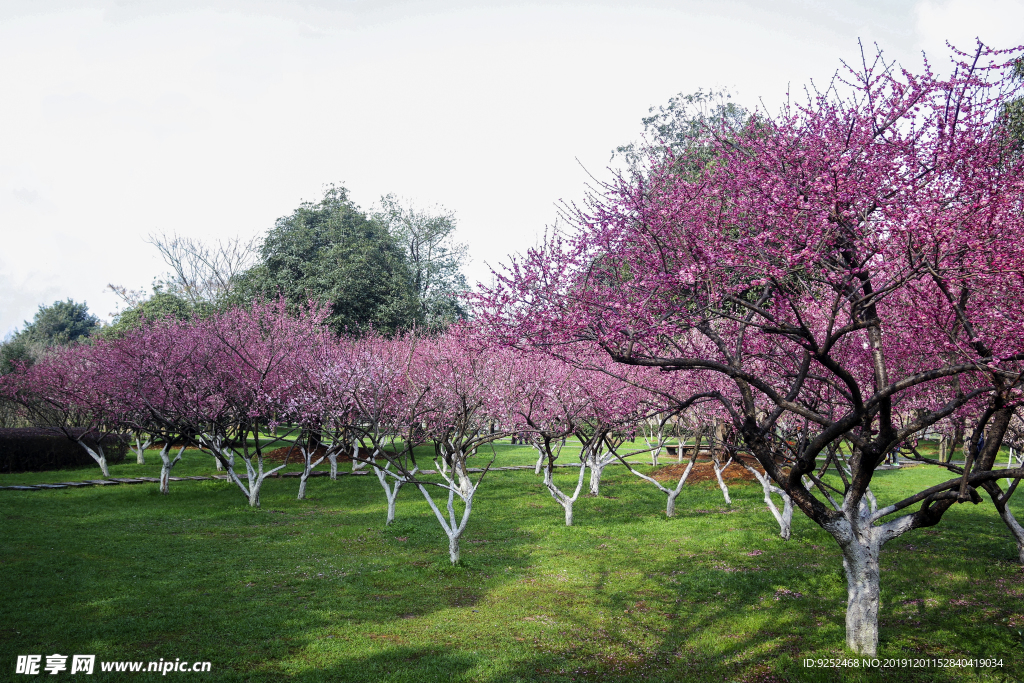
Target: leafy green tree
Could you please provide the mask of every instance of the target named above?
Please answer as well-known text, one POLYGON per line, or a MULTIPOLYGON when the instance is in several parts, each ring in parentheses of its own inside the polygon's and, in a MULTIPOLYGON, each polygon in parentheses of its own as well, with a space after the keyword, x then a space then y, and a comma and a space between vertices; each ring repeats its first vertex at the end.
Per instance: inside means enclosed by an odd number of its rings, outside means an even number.
POLYGON ((32 364, 34 358, 29 346, 24 337, 15 334, 9 336, 0 346, 0 375, 7 374, 13 371, 18 363, 32 364))
POLYGON ((197 314, 202 315, 213 306, 202 302, 194 304, 180 296, 164 290, 160 285, 154 287, 152 296, 128 308, 117 315, 111 324, 103 328, 101 334, 107 338, 120 338, 130 331, 141 328, 145 324, 170 318, 177 320, 186 320, 197 314))
MULTIPOLYGON (((1015 141, 1015 148, 1017 152, 1024 148, 1024 98, 1010 100, 1004 105, 1002 122, 1011 138, 1015 141)), ((1024 60, 1018 60, 1014 63, 1012 74, 1017 81, 1024 80, 1024 60)))
POLYGON ((410 327, 416 321, 417 307, 413 282, 402 247, 383 224, 369 219, 349 198, 347 189, 342 186, 330 186, 319 203, 304 202, 289 216, 279 218, 266 236, 260 250, 260 262, 241 276, 231 298, 239 303, 257 296, 268 297, 284 296, 291 304, 302 305, 312 300, 331 303, 331 313, 328 323, 337 332, 357 333, 372 328, 387 334, 410 327))
POLYGON ((382 198, 380 208, 372 214, 373 219, 383 225, 404 250, 418 306, 417 321, 429 329, 442 329, 455 321, 468 317, 460 295, 467 290, 466 278, 460 269, 468 260, 466 244, 454 241, 457 222, 454 213, 441 209, 433 213, 403 206, 393 194, 382 198))
POLYGON ((75 302, 70 298, 65 301, 56 301, 50 306, 41 305, 35 315, 32 322, 25 321, 23 329, 10 337, 0 347, 0 375, 12 372, 15 362, 33 363, 46 349, 56 346, 67 346, 85 339, 100 329, 100 321, 96 316, 90 313, 86 304, 75 302))
POLYGON ((731 101, 731 94, 724 90, 706 90, 701 90, 688 94, 680 93, 670 98, 667 104, 649 108, 650 115, 642 119, 644 130, 642 141, 618 147, 613 154, 613 159, 617 156, 622 158, 632 171, 642 173, 652 156, 659 161, 670 154, 678 160, 686 159, 687 168, 677 167, 681 173, 693 171, 695 166, 706 163, 712 160, 714 146, 707 143, 711 137, 735 135, 744 128, 750 117, 750 112, 742 106, 731 101))

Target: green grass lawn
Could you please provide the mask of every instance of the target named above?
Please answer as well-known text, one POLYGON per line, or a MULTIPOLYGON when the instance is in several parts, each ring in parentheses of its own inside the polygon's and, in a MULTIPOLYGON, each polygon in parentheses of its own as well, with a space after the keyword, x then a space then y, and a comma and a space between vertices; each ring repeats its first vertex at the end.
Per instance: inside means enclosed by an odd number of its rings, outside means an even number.
MULTIPOLYGON (((18 654, 96 654, 98 661, 210 660, 211 673, 168 673, 172 678, 238 681, 653 681, 1020 680, 1024 675, 1024 577, 1010 537, 990 504, 958 506, 936 529, 913 532, 887 545, 882 556, 881 657, 1001 657, 1002 669, 809 670, 801 667, 802 658, 843 657, 845 590, 839 551, 830 537, 796 512, 792 541, 783 542, 755 484, 733 485, 734 506, 726 507, 716 486, 700 483, 683 492, 675 519, 664 518, 664 495, 615 466, 606 469, 601 498, 582 498, 576 505, 576 527, 565 528, 562 510, 531 471, 489 473, 479 490, 462 547, 463 566, 448 565, 446 538, 419 492, 409 487, 400 492, 397 523, 384 528, 385 498, 374 476, 311 479, 305 501, 296 501, 297 479, 270 479, 264 486, 261 509, 250 509, 238 488, 224 481, 172 481, 170 495, 161 497, 155 484, 35 491, 0 491, 0 581, 0 680, 30 680, 14 674, 18 654)), ((883 503, 945 478, 943 472, 920 466, 877 474, 875 490, 883 503)), ((0 485, 97 478, 98 468, 0 476, 0 485)), ((157 476, 160 458, 149 450, 145 467, 130 461, 111 468, 113 477, 157 476)), ((190 451, 174 475, 214 474, 213 458, 190 451)), ((533 464, 532 450, 501 444, 496 464, 533 464)), ((97 680, 141 680, 156 674, 97 673, 97 680)), ((555 479, 569 487, 575 472, 561 469, 555 479)))

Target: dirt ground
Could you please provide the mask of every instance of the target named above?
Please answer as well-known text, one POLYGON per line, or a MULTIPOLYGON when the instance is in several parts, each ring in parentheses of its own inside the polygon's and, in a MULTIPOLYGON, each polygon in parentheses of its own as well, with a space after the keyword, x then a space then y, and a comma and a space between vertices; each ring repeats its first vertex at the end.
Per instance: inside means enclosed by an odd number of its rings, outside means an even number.
MULTIPOLYGON (((655 479, 662 482, 677 482, 679 478, 684 472, 688 462, 684 462, 660 467, 651 476, 655 479)), ((697 462, 694 465, 687 482, 717 481, 712 462, 697 462)), ((721 473, 723 478, 726 482, 735 481, 756 481, 755 476, 741 464, 734 462, 721 473)))
MULTIPOLYGON (((298 447, 286 446, 262 454, 265 459, 283 462, 290 452, 289 462, 302 462, 302 454, 298 447)), ((347 450, 338 454, 337 459, 338 462, 351 462, 351 451, 347 450)), ((315 452, 312 457, 314 461, 319 458, 327 455, 327 448, 321 445, 315 452)), ((369 456, 368 452, 365 456, 369 456)))

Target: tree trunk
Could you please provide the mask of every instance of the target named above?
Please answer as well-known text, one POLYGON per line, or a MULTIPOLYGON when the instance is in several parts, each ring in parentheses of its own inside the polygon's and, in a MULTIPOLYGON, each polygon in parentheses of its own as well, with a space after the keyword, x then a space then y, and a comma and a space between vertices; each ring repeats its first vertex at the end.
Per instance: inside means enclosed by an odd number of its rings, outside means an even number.
POLYGON ((1018 559, 1021 564, 1024 564, 1024 528, 1015 518, 1008 508, 1004 504, 997 506, 997 508, 1001 517, 1011 532, 1017 545, 1018 559))
POLYGON ((667 495, 666 516, 670 518, 676 515, 675 507, 676 499, 681 491, 681 488, 676 490, 670 490, 667 495))
POLYGON ((761 484, 764 492, 764 500, 769 510, 774 516, 780 527, 780 536, 785 540, 790 540, 793 509, 792 498, 783 490, 773 485, 771 480, 767 473, 762 473, 750 465, 743 463, 747 470, 753 474, 761 484), (783 499, 783 509, 780 513, 772 498, 773 492, 783 499))
POLYGON ((964 446, 964 438, 966 427, 966 417, 961 417, 958 419, 954 420, 954 433, 947 454, 947 462, 952 460, 954 454, 964 446))
POLYGON ((136 435, 135 439, 136 447, 137 460, 137 464, 141 465, 145 465, 145 461, 144 452, 145 448, 148 443, 145 446, 140 435, 136 435))
POLYGON ((880 590, 879 547, 869 529, 865 539, 856 538, 843 547, 843 563, 848 585, 848 597, 846 617, 846 642, 849 649, 858 654, 873 657, 877 655, 878 639, 878 615, 880 590))
POLYGON ((337 463, 337 455, 333 452, 329 455, 330 467, 330 478, 333 482, 337 480, 337 474, 338 470, 337 463))
POLYGON ((571 498, 559 490, 553 482, 553 469, 549 467, 544 469, 544 482, 555 500, 561 504, 565 511, 565 516, 566 526, 572 526, 574 518, 573 515, 573 506, 582 489, 586 468, 585 464, 581 464, 580 469, 577 486, 571 498))
POLYGON ((457 533, 449 534, 449 546, 450 560, 452 565, 457 565, 460 560, 460 547, 459 543, 461 532, 457 533))
POLYGON ((108 466, 102 446, 98 442, 95 449, 94 449, 87 445, 81 440, 76 441, 98 464, 104 477, 110 478, 108 466))
POLYGON ((386 525, 390 525, 395 521, 396 507, 397 495, 392 495, 387 497, 387 510, 386 525))
POLYGON ((184 445, 179 451, 177 457, 172 460, 168 457, 169 451, 171 446, 170 442, 166 442, 160 453, 161 459, 160 492, 165 495, 169 493, 169 477, 172 469, 180 460, 185 449, 184 445))
MULTIPOLYGON (((397 496, 404 480, 395 479, 394 484, 389 484, 387 465, 383 468, 375 466, 374 471, 385 493, 387 501, 387 510, 386 525, 391 525, 394 521, 395 517, 397 496)), ((410 474, 414 476, 419 468, 414 468, 410 474)))
POLYGON ((1024 565, 1024 529, 1007 507, 1008 499, 1017 486, 1011 483, 1011 490, 1004 494, 996 482, 989 482, 982 486, 989 495, 1002 519, 1011 533, 1017 546, 1018 560, 1024 565))
POLYGON ((601 460, 595 458, 595 459, 590 465, 589 492, 589 496, 598 497, 600 484, 601 479, 605 465, 601 460))
POLYGON ((448 520, 437 506, 423 484, 417 484, 417 487, 425 498, 449 538, 450 559, 453 565, 457 565, 460 559, 459 548, 459 540, 467 525, 471 513, 473 497, 476 489, 471 486, 467 496, 463 498, 464 508, 461 520, 457 519, 454 507, 455 487, 447 485, 448 493, 448 500, 447 504, 448 520))
POLYGON ((713 461, 713 467, 721 490, 727 505, 731 505, 731 500, 728 488, 726 485, 722 476, 722 472, 731 464, 732 459, 729 460, 724 467, 720 467, 716 457, 713 461))
MULTIPOLYGON (((306 483, 311 475, 314 468, 324 460, 326 456, 322 456, 313 463, 311 459, 316 449, 310 449, 307 444, 307 448, 302 451, 304 462, 304 469, 300 477, 300 483, 297 500, 303 500, 305 496, 306 483)), ((320 442, 318 438, 317 443, 319 448, 320 442)))

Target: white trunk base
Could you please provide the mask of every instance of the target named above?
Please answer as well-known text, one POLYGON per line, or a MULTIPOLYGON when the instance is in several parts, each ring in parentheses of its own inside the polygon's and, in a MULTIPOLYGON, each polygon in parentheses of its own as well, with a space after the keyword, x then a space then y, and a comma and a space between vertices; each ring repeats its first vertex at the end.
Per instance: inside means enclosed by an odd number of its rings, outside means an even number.
POLYGON ((97 443, 96 448, 94 449, 85 444, 82 440, 78 440, 77 442, 98 464, 104 477, 110 478, 108 466, 102 446, 97 443))
POLYGON ((574 521, 573 510, 573 506, 583 488, 584 480, 587 467, 581 464, 576 489, 571 497, 562 492, 553 482, 553 473, 552 468, 545 468, 544 473, 544 483, 555 500, 564 508, 566 526, 572 526, 574 521))
POLYGON ((846 642, 849 649, 858 654, 873 657, 877 655, 878 641, 878 615, 880 590, 879 549, 876 542, 859 543, 855 541, 843 549, 843 564, 848 584, 848 597, 846 617, 846 642))
POLYGON ((1019 562, 1024 563, 1024 528, 1015 518, 1008 508, 1004 504, 999 511, 1001 517, 1013 536, 1017 546, 1019 562))

